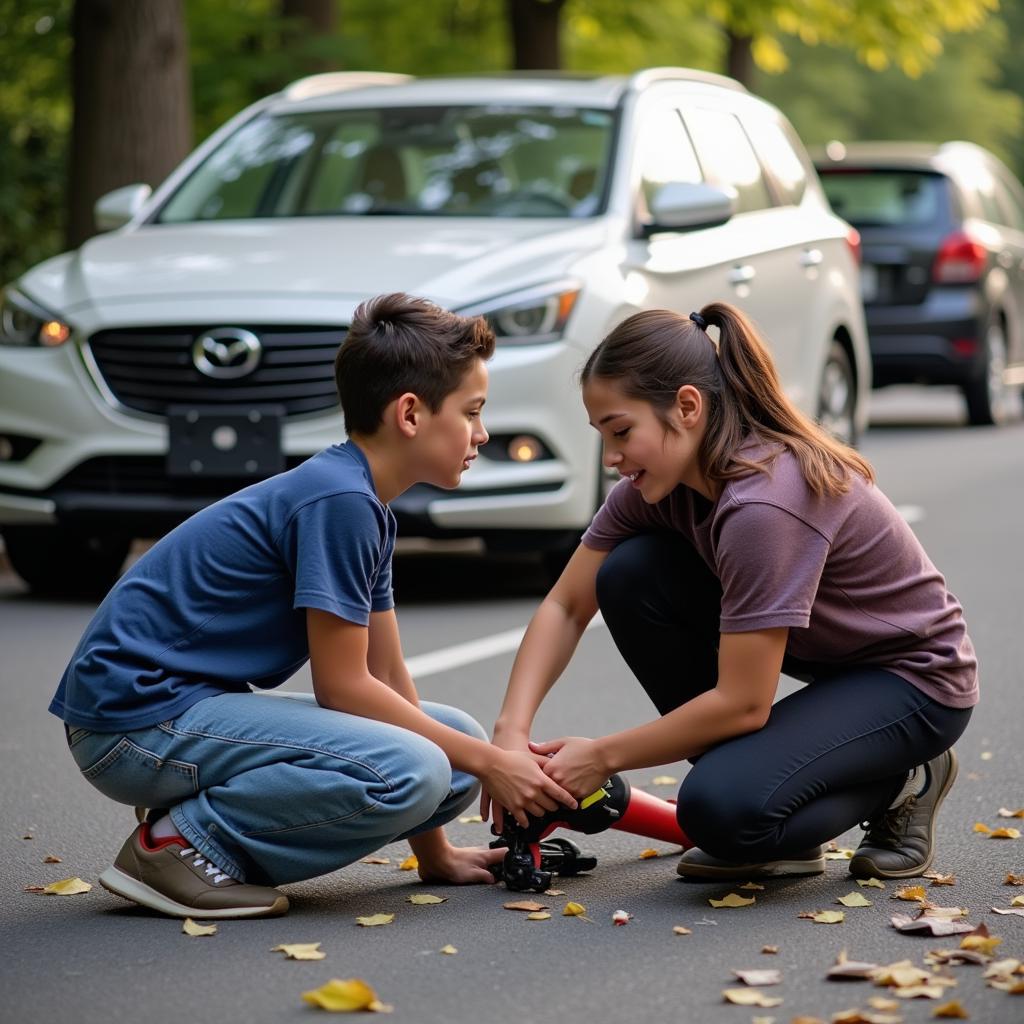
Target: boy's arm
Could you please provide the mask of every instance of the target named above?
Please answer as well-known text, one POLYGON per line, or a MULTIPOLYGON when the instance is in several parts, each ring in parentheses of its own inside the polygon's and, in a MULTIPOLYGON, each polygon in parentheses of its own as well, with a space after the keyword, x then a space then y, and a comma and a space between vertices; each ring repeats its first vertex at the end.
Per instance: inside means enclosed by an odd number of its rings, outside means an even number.
POLYGON ((383 682, 411 703, 418 706, 418 696, 415 685, 406 665, 402 651, 397 618, 394 608, 383 612, 371 612, 368 633, 367 666, 370 674, 383 682))

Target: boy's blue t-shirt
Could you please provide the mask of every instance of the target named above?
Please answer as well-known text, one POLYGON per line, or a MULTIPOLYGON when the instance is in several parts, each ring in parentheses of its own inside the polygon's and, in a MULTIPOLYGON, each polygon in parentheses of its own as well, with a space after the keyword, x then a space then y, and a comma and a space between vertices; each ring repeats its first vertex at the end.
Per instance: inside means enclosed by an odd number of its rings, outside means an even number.
POLYGON ((391 564, 397 527, 392 512, 377 498, 365 455, 350 441, 321 451, 298 467, 244 489, 200 511, 159 541, 122 577, 98 608, 64 673, 49 710, 70 725, 105 732, 130 731, 172 719, 205 696, 279 686, 305 663, 309 656, 305 608, 318 608, 360 625, 368 625, 370 612, 392 609, 391 564))

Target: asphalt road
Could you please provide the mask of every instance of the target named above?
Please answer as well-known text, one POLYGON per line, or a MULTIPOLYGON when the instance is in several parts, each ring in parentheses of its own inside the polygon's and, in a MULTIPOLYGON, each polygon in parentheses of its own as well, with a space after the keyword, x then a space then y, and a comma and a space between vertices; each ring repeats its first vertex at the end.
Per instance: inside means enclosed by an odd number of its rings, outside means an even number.
MULTIPOLYGON (((909 907, 890 898, 896 886, 863 890, 874 906, 846 910, 844 923, 827 925, 797 918, 800 912, 839 908, 836 899, 858 889, 837 859, 822 878, 770 882, 749 908, 715 910, 707 903, 736 887, 684 883, 676 877, 673 848, 614 831, 579 841, 600 860, 593 875, 559 882, 565 897, 550 897, 551 920, 534 922, 501 906, 512 897, 502 887, 425 888, 396 866, 408 850, 388 848, 391 865, 361 865, 287 889, 294 909, 282 920, 221 923, 214 937, 188 938, 178 922, 148 913, 108 894, 95 881, 134 824, 130 809, 107 803, 76 774, 57 722, 44 710, 65 662, 93 609, 88 605, 32 599, 9 573, 0 575, 0 1020, 13 1022, 214 1021, 270 1022, 312 1019, 300 994, 333 978, 364 978, 393 1009, 394 1024, 624 1021, 748 1022, 760 1016, 784 1024, 800 1014, 825 1018, 887 993, 864 982, 826 982, 824 974, 844 948, 852 958, 885 964, 956 945, 956 940, 900 935, 889 924, 891 914, 909 907), (772 1010, 725 1005, 721 990, 738 985, 732 969, 778 968, 783 983, 761 990, 784 1001, 772 1010), (93 882, 92 892, 68 897, 24 893, 23 888, 72 876, 93 882), (287 961, 270 947, 287 942, 320 942, 327 958, 318 962, 287 961), (369 930, 355 926, 356 915, 396 911, 394 924, 369 930), (405 898, 423 890, 448 897, 440 906, 412 906, 405 898), (567 898, 586 905, 588 921, 560 914, 567 898), (626 927, 613 927, 611 913, 620 907, 634 916, 626 927), (649 845, 664 856, 639 859, 649 845), (438 953, 448 943, 459 949, 453 957, 438 953)), ((997 954, 1024 960, 1024 918, 991 913, 1024 891, 1002 885, 1007 872, 1024 873, 1024 840, 995 840, 971 831, 976 820, 1000 826, 997 809, 1024 807, 1024 702, 1020 667, 1024 662, 1024 423, 996 429, 962 429, 955 397, 883 394, 863 448, 965 607, 982 666, 983 701, 959 747, 961 775, 942 812, 937 869, 955 874, 957 885, 932 891, 934 902, 970 908, 970 918, 1004 939, 997 954)), ((400 557, 395 576, 405 650, 418 670, 422 696, 464 706, 489 727, 500 701, 512 657, 509 651, 437 668, 420 656, 524 626, 544 588, 540 572, 528 562, 449 553, 400 557)), ((597 734, 643 721, 649 713, 602 627, 587 633, 576 658, 538 717, 537 735, 597 734)), ((959 966, 948 971, 959 983, 950 993, 981 1024, 1007 1024, 1024 1020, 1024 998, 986 989, 979 966, 959 966)), ((898 1010, 906 1022, 930 1020, 935 1001, 903 1001, 898 1010)), ((486 843, 486 826, 467 822, 450 828, 456 843, 486 843)), ((655 774, 683 775, 683 765, 633 774, 633 782, 666 796, 671 790, 650 785, 655 774)), ((841 847, 856 846, 857 831, 836 838, 841 847)), ((300 674, 289 686, 308 690, 308 675, 300 674)))

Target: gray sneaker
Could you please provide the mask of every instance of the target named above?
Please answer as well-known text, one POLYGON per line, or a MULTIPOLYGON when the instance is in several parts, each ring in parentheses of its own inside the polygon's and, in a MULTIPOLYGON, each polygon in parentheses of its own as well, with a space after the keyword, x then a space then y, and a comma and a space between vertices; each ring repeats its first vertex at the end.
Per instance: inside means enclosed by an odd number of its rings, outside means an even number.
POLYGON ((741 864, 716 858, 697 848, 693 848, 684 853, 677 865, 677 874, 684 877, 720 881, 735 881, 762 878, 813 875, 825 873, 825 864, 822 847, 820 846, 796 853, 792 856, 762 863, 741 864))
POLYGON ((289 908, 288 898, 273 888, 242 883, 232 878, 179 837, 150 841, 148 823, 139 825, 122 847, 113 865, 100 874, 99 882, 103 887, 119 896, 170 916, 221 919, 283 915, 289 908))

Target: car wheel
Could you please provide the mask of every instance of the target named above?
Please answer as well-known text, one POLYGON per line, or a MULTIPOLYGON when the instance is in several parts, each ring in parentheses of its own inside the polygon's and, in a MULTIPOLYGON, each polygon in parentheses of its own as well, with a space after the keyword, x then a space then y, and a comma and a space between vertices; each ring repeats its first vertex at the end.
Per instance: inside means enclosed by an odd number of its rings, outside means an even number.
POLYGON ((857 442, 856 407, 856 384, 850 359, 844 347, 837 341, 833 339, 822 373, 818 401, 817 419, 820 425, 836 438, 845 444, 852 446, 857 442))
POLYGON ((1007 344, 1005 332, 1000 321, 996 318, 988 326, 985 333, 982 372, 965 383, 962 388, 967 407, 969 425, 987 425, 1004 423, 1013 415, 1019 404, 1018 387, 1008 385, 1004 379, 1007 365, 1007 344))
POLYGON ((53 527, 8 526, 2 530, 8 558, 15 572, 35 593, 96 598, 103 596, 117 579, 132 540, 119 534, 84 533, 53 527))

